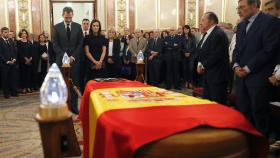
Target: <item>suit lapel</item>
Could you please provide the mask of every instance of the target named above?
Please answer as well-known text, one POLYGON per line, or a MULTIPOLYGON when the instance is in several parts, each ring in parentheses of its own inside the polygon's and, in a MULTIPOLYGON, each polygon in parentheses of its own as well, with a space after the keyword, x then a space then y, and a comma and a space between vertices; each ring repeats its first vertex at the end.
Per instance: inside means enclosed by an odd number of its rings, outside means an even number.
POLYGON ((212 38, 214 33, 215 33, 215 32, 217 28, 217 26, 215 26, 215 28, 213 30, 204 42, 201 48, 204 49, 202 48, 206 47, 209 42, 209 40, 210 42, 212 38))
POLYGON ((248 40, 249 41, 248 39, 250 39, 252 34, 256 33, 256 31, 257 31, 259 27, 262 14, 263 13, 259 13, 259 14, 256 18, 254 22, 252 24, 247 33, 246 32, 246 27, 245 22, 243 26, 242 41, 243 39, 242 43, 243 43, 241 51, 242 50, 243 50, 247 44, 248 40))
POLYGON ((61 21, 60 25, 60 29, 62 34, 62 38, 63 36, 66 40, 67 38, 67 34, 66 29, 63 21, 62 23, 61 21))
POLYGON ((246 35, 246 38, 252 34, 252 33, 256 33, 254 32, 258 30, 256 29, 260 28, 258 26, 260 25, 260 21, 262 14, 263 13, 259 13, 259 14, 254 21, 248 31, 246 35))

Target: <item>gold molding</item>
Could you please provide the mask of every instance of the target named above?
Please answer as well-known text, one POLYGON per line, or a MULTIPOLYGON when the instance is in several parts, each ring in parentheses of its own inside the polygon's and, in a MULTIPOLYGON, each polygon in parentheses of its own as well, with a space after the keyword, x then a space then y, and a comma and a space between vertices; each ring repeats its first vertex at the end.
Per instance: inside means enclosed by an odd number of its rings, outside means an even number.
POLYGON ((198 16, 197 11, 198 10, 197 7, 198 1, 196 0, 187 0, 185 1, 186 5, 185 7, 186 11, 185 10, 186 14, 187 15, 185 15, 187 23, 190 27, 196 27, 197 25, 197 20, 198 16))
POLYGON ((127 27, 128 21, 128 16, 127 12, 129 11, 127 7, 128 1, 126 0, 116 0, 116 26, 117 31, 123 33, 124 28, 127 27))
POLYGON ((31 8, 31 0, 17 0, 16 3, 16 25, 17 31, 22 30, 20 29, 25 29, 29 31, 30 32, 32 32, 32 25, 31 8))

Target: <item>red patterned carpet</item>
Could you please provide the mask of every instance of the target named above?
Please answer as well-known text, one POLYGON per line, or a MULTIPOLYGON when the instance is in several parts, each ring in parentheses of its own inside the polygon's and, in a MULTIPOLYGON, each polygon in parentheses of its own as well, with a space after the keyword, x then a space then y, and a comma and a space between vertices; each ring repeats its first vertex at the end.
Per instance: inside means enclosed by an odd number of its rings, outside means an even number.
MULTIPOLYGON (((43 156, 40 134, 37 122, 33 119, 38 110, 39 104, 39 96, 35 94, 36 95, 23 96, 15 98, 5 99, 2 97, 0 97, 0 158, 42 158, 43 156)), ((79 121, 75 121, 74 126, 75 124, 75 129, 79 142, 83 141, 82 140, 82 131, 81 126, 79 121)))

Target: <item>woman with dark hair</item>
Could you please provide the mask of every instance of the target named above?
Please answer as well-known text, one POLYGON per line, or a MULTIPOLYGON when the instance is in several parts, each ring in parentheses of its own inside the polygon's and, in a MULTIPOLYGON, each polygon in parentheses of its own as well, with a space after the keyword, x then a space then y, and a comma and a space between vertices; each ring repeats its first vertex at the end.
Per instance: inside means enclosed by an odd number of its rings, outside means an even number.
POLYGON ((161 38, 164 39, 169 35, 168 31, 166 30, 165 30, 161 32, 161 38))
POLYGON ((145 32, 143 36, 147 41, 148 41, 150 37, 149 32, 145 32))
POLYGON ((183 75, 186 87, 188 88, 192 88, 192 83, 191 85, 193 70, 194 72, 194 67, 192 66, 190 61, 196 47, 195 37, 194 36, 191 32, 191 29, 189 25, 185 25, 184 27, 183 25, 183 47, 182 51, 183 57, 183 75))
POLYGON ((108 30, 108 39, 106 43, 106 68, 108 73, 108 77, 112 78, 116 78, 120 76, 121 63, 120 54, 120 41, 117 37, 116 39, 116 31, 112 28, 108 30))
POLYGON ((39 84, 40 86, 43 82, 48 70, 49 64, 49 55, 46 43, 46 39, 44 34, 40 34, 38 39, 39 41, 38 51, 39 59, 38 65, 39 79, 39 84))
POLYGON ((91 21, 89 35, 85 36, 84 47, 85 51, 88 61, 87 67, 88 71, 87 76, 87 81, 93 79, 98 78, 102 78, 107 77, 107 75, 105 67, 105 61, 104 61, 106 54, 106 41, 105 36, 101 34, 101 24, 99 20, 95 19, 91 21))
POLYGON ((28 39, 28 31, 24 29, 22 29, 19 33, 19 37, 21 38, 17 43, 18 53, 19 61, 20 77, 21 81, 20 84, 22 89, 22 93, 31 92, 32 82, 31 84, 32 74, 32 66, 33 62, 32 53, 32 45, 30 41, 28 39))

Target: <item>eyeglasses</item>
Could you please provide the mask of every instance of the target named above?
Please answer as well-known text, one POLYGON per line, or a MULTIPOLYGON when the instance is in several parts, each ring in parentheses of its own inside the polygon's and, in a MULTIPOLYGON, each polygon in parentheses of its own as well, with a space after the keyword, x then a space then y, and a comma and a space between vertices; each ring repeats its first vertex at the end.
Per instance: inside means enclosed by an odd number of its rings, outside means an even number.
POLYGON ((235 9, 238 10, 243 10, 247 7, 245 6, 239 6, 235 9))

